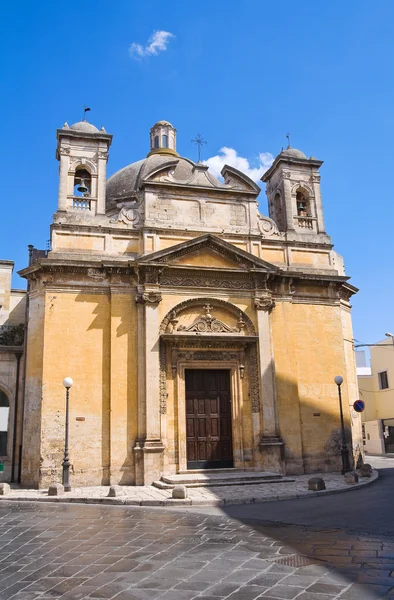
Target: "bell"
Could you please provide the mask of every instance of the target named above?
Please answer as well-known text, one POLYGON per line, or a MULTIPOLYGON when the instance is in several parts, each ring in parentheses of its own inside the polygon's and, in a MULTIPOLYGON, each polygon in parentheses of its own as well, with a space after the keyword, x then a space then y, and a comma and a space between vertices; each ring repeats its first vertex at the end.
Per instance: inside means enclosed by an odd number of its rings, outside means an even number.
POLYGON ((80 184, 79 185, 77 189, 78 192, 85 193, 89 191, 89 188, 86 186, 85 179, 81 178, 80 184))

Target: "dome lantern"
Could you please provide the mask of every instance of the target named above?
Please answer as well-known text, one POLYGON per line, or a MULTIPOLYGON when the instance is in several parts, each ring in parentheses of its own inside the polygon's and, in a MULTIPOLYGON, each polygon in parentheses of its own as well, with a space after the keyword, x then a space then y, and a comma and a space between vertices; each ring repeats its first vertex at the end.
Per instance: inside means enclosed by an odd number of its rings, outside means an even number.
POLYGON ((153 154, 166 154, 174 156, 178 156, 176 149, 176 129, 167 121, 162 120, 156 123, 150 130, 150 151, 148 155, 149 156, 153 154))

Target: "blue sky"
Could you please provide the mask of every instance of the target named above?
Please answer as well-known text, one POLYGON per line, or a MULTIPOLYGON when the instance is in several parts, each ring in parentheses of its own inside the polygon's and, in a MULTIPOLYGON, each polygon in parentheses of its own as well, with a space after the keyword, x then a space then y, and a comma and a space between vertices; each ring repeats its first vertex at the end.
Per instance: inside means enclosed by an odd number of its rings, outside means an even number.
MULTIPOLYGON (((84 103, 93 108, 88 118, 114 135, 109 164, 109 174, 147 154, 150 128, 159 118, 171 121, 178 129, 178 151, 196 160, 196 148, 189 142, 199 131, 209 143, 203 148, 203 159, 218 155, 222 147, 230 148, 258 169, 260 153, 277 154, 286 143, 285 132, 291 132, 291 145, 325 161, 321 171, 326 226, 338 252, 344 255, 347 272, 361 292, 353 299, 354 338, 372 343, 394 328, 393 236, 394 204, 391 182, 394 158, 394 4, 391 0, 367 1, 359 0, 319 2, 313 0, 270 2, 263 0, 202 0, 198 2, 151 0, 91 0, 63 3, 47 1, 16 1, 2 4, 0 14, 2 149, 3 184, 0 258, 15 260, 17 270, 26 265, 28 243, 45 249, 51 220, 57 204, 58 164, 55 159, 56 128, 80 120, 84 103), (131 55, 130 44, 140 44, 144 49, 155 30, 171 33, 156 53, 139 56, 137 45, 131 55)), ((261 194, 261 211, 267 215, 265 192, 261 194)), ((23 287, 25 282, 15 275, 14 287, 23 287)))

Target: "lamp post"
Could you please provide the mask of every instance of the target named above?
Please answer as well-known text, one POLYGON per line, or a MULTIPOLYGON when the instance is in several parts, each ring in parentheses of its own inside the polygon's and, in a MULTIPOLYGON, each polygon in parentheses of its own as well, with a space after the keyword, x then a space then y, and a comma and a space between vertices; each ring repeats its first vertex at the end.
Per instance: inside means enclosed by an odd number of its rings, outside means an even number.
POLYGON ((69 391, 73 384, 73 380, 69 377, 66 377, 63 381, 63 385, 66 390, 66 407, 65 430, 65 439, 64 458, 62 464, 62 483, 64 487, 64 491, 68 492, 71 491, 71 486, 69 480, 69 474, 70 464, 68 450, 69 424, 69 391))
POLYGON ((391 338, 393 345, 394 348, 394 335, 392 333, 388 332, 386 332, 385 335, 386 337, 391 338))
POLYGON ((343 382, 343 377, 339 375, 334 378, 334 381, 338 387, 339 404, 340 408, 341 430, 341 435, 342 441, 341 445, 342 467, 342 475, 351 470, 350 466, 348 450, 346 440, 345 428, 344 424, 342 404, 341 386, 343 382))

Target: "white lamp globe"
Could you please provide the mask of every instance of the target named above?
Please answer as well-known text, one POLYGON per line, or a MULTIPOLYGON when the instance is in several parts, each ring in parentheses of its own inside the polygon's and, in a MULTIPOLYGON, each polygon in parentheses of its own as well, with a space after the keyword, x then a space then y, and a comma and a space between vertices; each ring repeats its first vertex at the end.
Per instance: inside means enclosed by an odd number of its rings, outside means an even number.
POLYGON ((71 377, 66 377, 63 381, 63 386, 68 389, 72 387, 73 383, 73 381, 71 377))
POLYGON ((339 387, 343 382, 343 377, 339 375, 338 375, 334 377, 334 381, 339 387))

